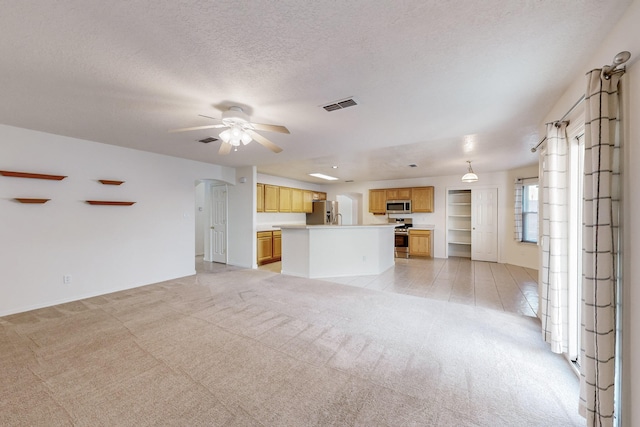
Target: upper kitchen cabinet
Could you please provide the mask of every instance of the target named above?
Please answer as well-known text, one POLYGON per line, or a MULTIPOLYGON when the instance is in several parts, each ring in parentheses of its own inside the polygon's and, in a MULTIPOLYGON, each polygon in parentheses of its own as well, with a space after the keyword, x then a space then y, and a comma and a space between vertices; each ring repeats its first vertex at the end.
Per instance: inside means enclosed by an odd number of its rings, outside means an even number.
POLYGON ((411 189, 412 212, 419 213, 432 213, 434 210, 434 186, 429 186, 427 187, 415 187, 411 189))
POLYGON ((386 200, 411 200, 412 194, 412 188, 399 188, 395 189, 386 189, 386 200))
POLYGON ((291 212, 299 213, 304 212, 304 191, 296 188, 291 188, 291 212))
POLYGON ((327 200, 327 196, 326 192, 313 192, 313 201, 318 201, 327 200))
POLYGON ((306 213, 312 213, 313 209, 313 203, 314 199, 313 198, 314 192, 313 192, 309 190, 304 190, 303 195, 303 211, 306 213))
POLYGON ((386 189, 373 189, 369 191, 369 212, 375 214, 386 214, 386 189))
POLYGON ((264 212, 264 184, 257 183, 257 206, 256 211, 259 212, 264 212))
POLYGON ((292 193, 292 189, 287 187, 280 187, 279 194, 279 212, 292 212, 292 199, 291 197, 292 193))
POLYGON ((264 184, 264 212, 279 212, 279 186, 264 184))

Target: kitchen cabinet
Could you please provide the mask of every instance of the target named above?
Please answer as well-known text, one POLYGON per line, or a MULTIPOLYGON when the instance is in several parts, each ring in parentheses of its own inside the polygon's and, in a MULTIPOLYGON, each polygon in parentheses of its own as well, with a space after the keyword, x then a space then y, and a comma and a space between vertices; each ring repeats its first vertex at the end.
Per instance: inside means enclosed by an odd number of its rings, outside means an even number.
POLYGON ((430 257, 431 255, 431 230, 417 230, 409 229, 409 256, 430 257))
POLYGON ((291 212, 299 213, 304 212, 304 191, 300 189, 292 188, 291 191, 291 212))
POLYGON ((257 183, 257 188, 257 209, 256 207, 257 212, 264 212, 264 184, 257 183))
POLYGON ((434 189, 433 185, 428 187, 416 187, 411 189, 412 212, 417 213, 432 213, 434 210, 434 189))
POLYGON ((291 206, 291 195, 292 189, 287 187, 279 187, 279 207, 278 211, 287 213, 292 211, 291 206))
POLYGON ((281 260, 282 252, 282 247, 281 242, 282 240, 281 235, 281 230, 271 232, 273 233, 273 261, 279 261, 281 260))
POLYGON ((313 209, 313 200, 314 202, 313 196, 313 192, 309 190, 304 190, 303 195, 303 211, 306 213, 312 213, 313 209))
POLYGON ((411 200, 412 192, 412 188, 399 188, 395 189, 386 189, 386 200, 411 200))
POLYGON ((257 233, 257 261, 258 265, 262 265, 282 260, 281 259, 281 233, 280 229, 275 231, 263 231, 257 233))
POLYGON ((256 211, 259 212, 308 213, 312 213, 313 209, 313 201, 327 200, 327 192, 315 192, 311 190, 305 190, 297 188, 282 187, 275 185, 257 183, 257 204, 256 211))
POLYGON ((369 212, 377 215, 386 213, 386 189, 374 189, 369 191, 369 212))
POLYGON ((264 212, 278 212, 279 208, 279 186, 264 184, 264 212))

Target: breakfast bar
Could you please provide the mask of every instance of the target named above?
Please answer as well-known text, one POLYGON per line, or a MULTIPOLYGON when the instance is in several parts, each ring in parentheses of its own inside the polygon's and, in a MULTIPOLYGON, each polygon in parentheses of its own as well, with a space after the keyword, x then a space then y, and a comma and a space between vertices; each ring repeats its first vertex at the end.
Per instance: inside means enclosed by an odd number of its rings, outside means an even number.
POLYGON ((380 274, 394 265, 394 224, 380 224, 378 225, 278 225, 282 232, 282 274, 310 278, 336 277, 380 274))

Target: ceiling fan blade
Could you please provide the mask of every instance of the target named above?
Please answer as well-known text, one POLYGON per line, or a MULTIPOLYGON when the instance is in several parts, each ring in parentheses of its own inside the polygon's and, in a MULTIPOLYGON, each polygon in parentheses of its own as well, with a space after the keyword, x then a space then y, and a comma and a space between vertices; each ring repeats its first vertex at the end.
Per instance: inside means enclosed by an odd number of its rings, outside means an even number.
POLYGON ((282 152, 282 148, 279 147, 269 140, 263 136, 257 133, 252 130, 246 130, 246 131, 254 140, 260 144, 276 153, 282 152))
POLYGON ((232 147, 231 144, 225 143, 226 142, 222 142, 218 153, 220 155, 226 155, 230 153, 232 147))
POLYGON ((176 129, 174 129, 167 131, 170 133, 174 133, 188 131, 198 130, 207 129, 218 128, 227 127, 223 124, 219 124, 215 125, 209 125, 192 127, 176 129))
POLYGON ((290 134, 290 132, 285 126, 266 124, 255 123, 251 123, 254 129, 258 130, 290 134))
POLYGON ((213 117, 205 115, 199 114, 200 117, 216 120, 220 120, 220 119, 213 117))

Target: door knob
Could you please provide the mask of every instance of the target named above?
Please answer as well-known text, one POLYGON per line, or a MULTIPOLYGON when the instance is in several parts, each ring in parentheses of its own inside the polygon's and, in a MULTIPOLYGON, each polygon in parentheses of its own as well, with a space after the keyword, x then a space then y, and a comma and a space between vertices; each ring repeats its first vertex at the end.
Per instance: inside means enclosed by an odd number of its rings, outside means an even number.
POLYGON ((216 228, 213 226, 211 226, 210 229, 212 229, 212 230, 216 228))

